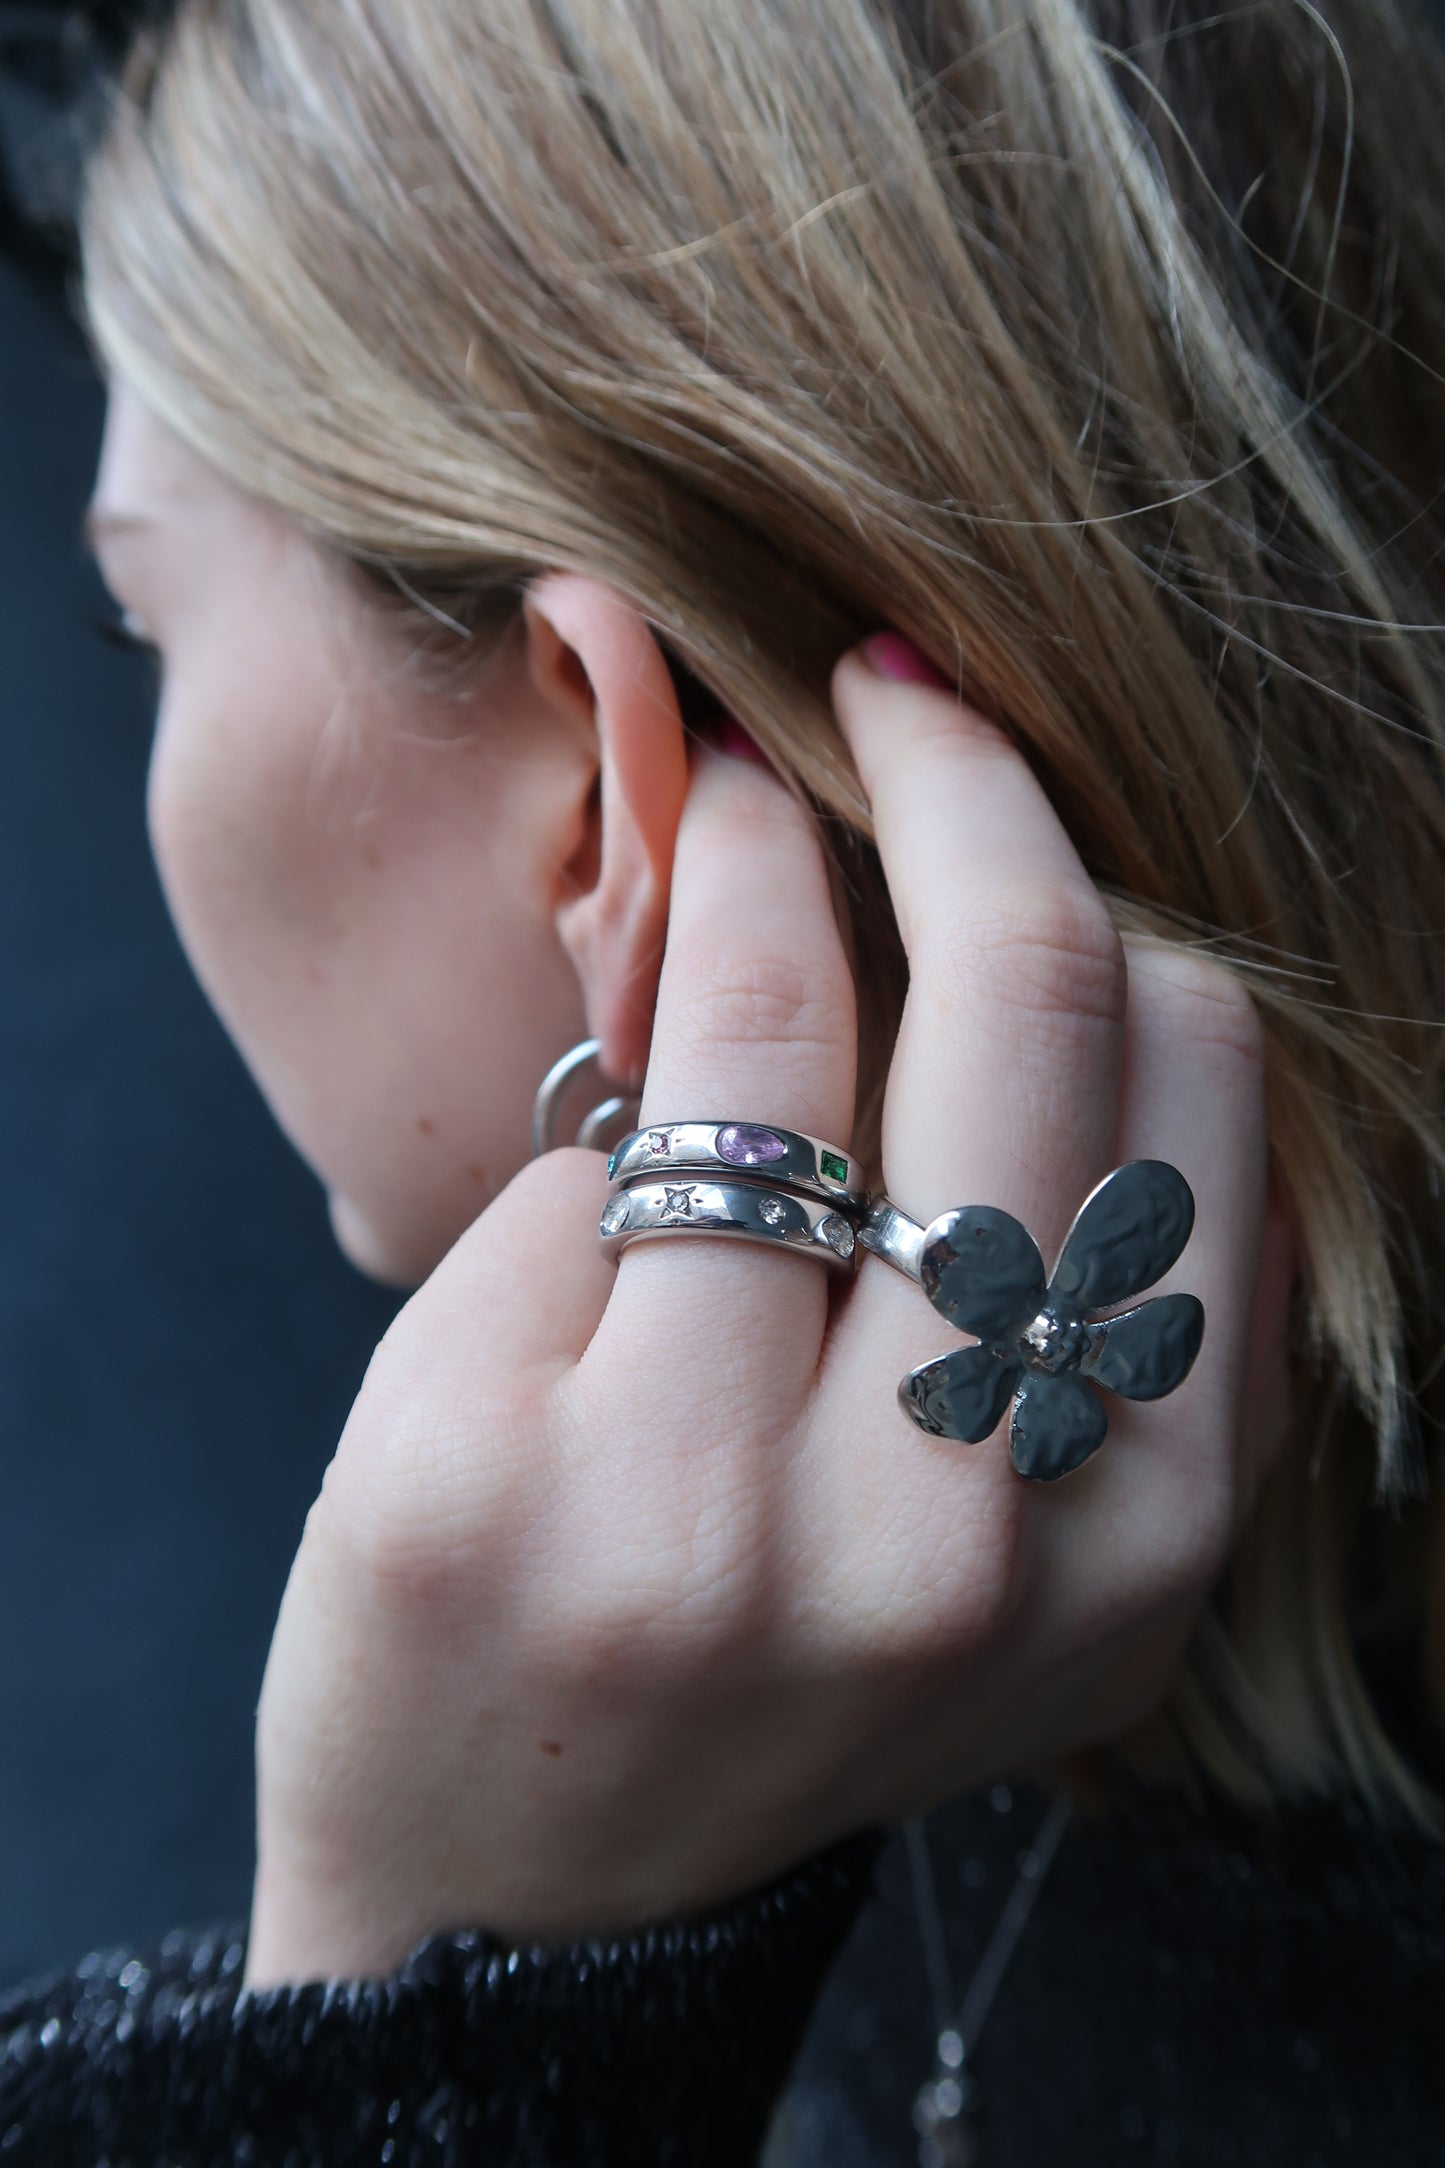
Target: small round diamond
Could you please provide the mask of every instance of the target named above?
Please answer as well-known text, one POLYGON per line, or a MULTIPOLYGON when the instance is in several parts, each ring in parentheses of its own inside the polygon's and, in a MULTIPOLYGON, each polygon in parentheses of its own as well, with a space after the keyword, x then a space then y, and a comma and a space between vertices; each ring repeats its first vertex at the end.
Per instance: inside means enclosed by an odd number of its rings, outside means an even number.
POLYGON ((648 1133, 647 1146, 650 1155, 657 1157, 666 1156, 669 1150, 670 1139, 667 1130, 654 1130, 648 1133))
POLYGON ((829 1246, 840 1258, 847 1259, 853 1255, 856 1243, 855 1230, 850 1222, 838 1214, 829 1214, 819 1224, 819 1231, 829 1246))
POLYGON ((785 1139, 772 1130, 753 1124, 729 1124, 719 1129, 714 1144, 719 1157, 731 1166, 749 1167, 771 1164, 783 1158, 788 1150, 785 1139))
POLYGON ((781 1228, 787 1223, 789 1216, 788 1210, 782 1199, 775 1197, 767 1197, 758 1205, 758 1216, 767 1225, 774 1228, 781 1228))
POLYGON ((626 1194, 622 1193, 611 1198, 604 1209, 601 1219, 601 1230, 604 1235, 611 1236, 621 1232, 627 1225, 630 1215, 630 1204, 626 1194))

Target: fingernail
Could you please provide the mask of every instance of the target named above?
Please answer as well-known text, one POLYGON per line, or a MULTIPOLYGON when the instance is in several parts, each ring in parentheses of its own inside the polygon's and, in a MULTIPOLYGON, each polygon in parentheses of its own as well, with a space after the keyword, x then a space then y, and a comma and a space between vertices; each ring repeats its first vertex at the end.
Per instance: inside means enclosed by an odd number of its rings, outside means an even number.
POLYGON ((725 716, 719 728, 717 739, 718 749, 726 754, 753 762, 766 768, 772 764, 753 738, 731 714, 725 716))
POLYGON ((952 684, 915 643, 900 632, 888 630, 871 636, 862 644, 861 653, 876 674, 886 679, 924 684, 953 691, 952 684))

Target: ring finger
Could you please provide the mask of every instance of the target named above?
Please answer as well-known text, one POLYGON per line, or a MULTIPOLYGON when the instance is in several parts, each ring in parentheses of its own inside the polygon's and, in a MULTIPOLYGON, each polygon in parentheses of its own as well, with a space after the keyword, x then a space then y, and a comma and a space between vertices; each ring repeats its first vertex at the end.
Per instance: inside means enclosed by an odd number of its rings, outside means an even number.
MULTIPOLYGON (((710 751, 699 755, 678 840, 667 939, 643 1100, 643 1125, 714 1120, 776 1124, 846 1145, 852 1129, 857 1029, 852 982, 832 903, 821 844, 807 811, 762 767, 710 751)), ((714 1350, 709 1391, 728 1390, 716 1367, 732 1350, 738 1390, 802 1391, 814 1375, 827 1311, 827 1274, 813 1261, 723 1240, 675 1239, 635 1244, 624 1253, 603 1330, 632 1336, 643 1365, 693 1344, 714 1350)))

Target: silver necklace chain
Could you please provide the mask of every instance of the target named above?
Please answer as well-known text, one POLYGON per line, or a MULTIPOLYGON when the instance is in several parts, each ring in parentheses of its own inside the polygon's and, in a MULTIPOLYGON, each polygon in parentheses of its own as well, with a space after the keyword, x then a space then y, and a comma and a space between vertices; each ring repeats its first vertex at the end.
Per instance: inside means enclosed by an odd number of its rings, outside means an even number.
POLYGON ((1072 1802, 1062 1793, 1052 1799, 1031 1846, 1019 1856, 1016 1880, 960 2002, 955 1995, 924 1817, 912 1817, 903 1827, 931 1997, 935 2035, 935 2070, 919 2089, 913 2110, 920 2168, 980 2168, 978 2116, 979 2086, 973 2063, 984 2024, 1072 1815, 1072 1802))

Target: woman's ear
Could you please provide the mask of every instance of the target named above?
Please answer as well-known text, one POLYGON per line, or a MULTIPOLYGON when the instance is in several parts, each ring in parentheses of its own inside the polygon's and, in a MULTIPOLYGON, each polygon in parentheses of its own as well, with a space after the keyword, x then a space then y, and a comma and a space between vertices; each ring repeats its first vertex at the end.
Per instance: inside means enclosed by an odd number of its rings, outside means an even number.
POLYGON ((620 1082, 637 1085, 645 1072, 666 930, 674 851, 688 783, 687 745, 673 680, 656 637, 641 614, 605 583, 579 574, 552 574, 541 579, 528 592, 523 607, 528 666, 533 684, 548 704, 595 740, 595 782, 575 847, 563 870, 556 910, 557 933, 574 964, 584 993, 589 1032, 601 1041, 601 1065, 620 1082))

